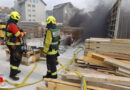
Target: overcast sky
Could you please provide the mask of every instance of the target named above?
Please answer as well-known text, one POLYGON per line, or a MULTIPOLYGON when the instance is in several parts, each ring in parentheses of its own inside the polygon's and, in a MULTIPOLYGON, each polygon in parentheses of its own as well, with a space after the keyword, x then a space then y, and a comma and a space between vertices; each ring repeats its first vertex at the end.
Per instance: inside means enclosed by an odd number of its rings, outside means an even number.
MULTIPOLYGON (((88 9, 86 10, 91 10, 94 8, 91 8, 96 6, 96 4, 94 4, 96 0, 44 0, 44 1, 47 5, 47 9, 52 9, 54 5, 61 4, 59 3, 72 2, 73 4, 73 5, 81 9, 84 8, 88 9)), ((0 0, 0 6, 4 6, 11 7, 14 5, 14 0, 0 0)))
MULTIPOLYGON (((100 1, 101 2, 102 1, 106 1, 107 3, 113 1, 113 0, 43 0, 47 5, 46 9, 50 9, 49 10, 53 9, 53 6, 58 4, 68 2, 72 2, 73 5, 81 9, 85 8, 86 11, 91 11, 96 7, 99 2, 100 1)), ((14 0, 0 0, 0 6, 2 6, 13 7, 14 3, 14 0)))

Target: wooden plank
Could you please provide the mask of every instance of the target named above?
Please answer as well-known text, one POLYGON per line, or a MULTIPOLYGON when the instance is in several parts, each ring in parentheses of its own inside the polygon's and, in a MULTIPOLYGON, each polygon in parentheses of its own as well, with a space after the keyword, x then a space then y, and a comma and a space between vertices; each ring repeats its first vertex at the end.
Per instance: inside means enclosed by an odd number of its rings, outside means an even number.
POLYGON ((75 87, 70 85, 58 84, 57 83, 56 89, 53 90, 80 90, 80 87, 75 87))
POLYGON ((130 62, 124 61, 120 61, 112 59, 106 58, 105 57, 104 62, 105 62, 110 64, 114 66, 125 68, 125 69, 130 70, 130 62))
POLYGON ((80 85, 78 84, 67 82, 65 82, 60 80, 52 79, 45 78, 44 81, 49 82, 57 83, 66 85, 70 85, 76 87, 80 87, 80 85))
POLYGON ((86 64, 99 65, 99 66, 110 67, 114 67, 111 65, 106 63, 105 64, 103 60, 99 60, 89 57, 84 57, 82 60, 81 58, 77 60, 85 61, 86 64))
POLYGON ((130 75, 127 74, 123 72, 117 70, 116 73, 125 77, 126 77, 130 78, 130 75))
POLYGON ((115 42, 122 43, 130 43, 130 39, 111 39, 111 42, 115 42))
POLYGON ((89 82, 86 84, 93 86, 105 88, 112 90, 130 90, 130 87, 119 85, 109 83, 105 83, 93 82, 89 82))
POLYGON ((130 70, 128 70, 120 67, 119 66, 118 71, 128 75, 130 76, 130 70))
POLYGON ((113 53, 111 52, 112 53, 108 52, 95 51, 90 49, 86 49, 84 52, 84 55, 87 56, 89 50, 90 51, 95 52, 103 55, 111 57, 117 59, 128 61, 130 61, 130 55, 123 54, 117 53, 113 53))
POLYGON ((91 39, 86 39, 85 42, 90 41, 95 41, 106 42, 110 42, 112 40, 108 38, 107 39, 103 38, 89 38, 91 39))
POLYGON ((87 39, 85 43, 85 45, 86 49, 93 50, 100 52, 107 52, 105 53, 110 52, 108 53, 112 52, 115 53, 113 52, 118 53, 126 54, 130 55, 130 39, 112 39, 98 38, 94 38, 90 39, 87 39))
POLYGON ((128 55, 130 55, 130 51, 129 53, 130 49, 130 45, 124 45, 120 46, 116 44, 114 45, 110 44, 112 45, 103 44, 97 45, 99 44, 95 45, 91 44, 88 46, 86 46, 86 49, 90 48, 88 49, 98 51, 103 52, 113 53, 111 52, 116 53, 120 53, 128 55))
MULTIPOLYGON (((51 90, 80 90, 80 84, 72 83, 64 81, 53 79, 44 79, 47 83, 48 81, 48 88, 51 90)), ((108 89, 98 87, 92 86, 87 85, 88 90, 110 90, 108 89)))
POLYGON ((87 54, 91 53, 91 57, 98 60, 105 60, 103 61, 114 66, 116 65, 118 68, 118 66, 122 67, 126 69, 130 69, 130 62, 126 61, 118 60, 119 59, 114 59, 110 57, 99 54, 92 52, 90 52, 87 54))
MULTIPOLYGON (((93 82, 91 81, 87 81, 87 86, 91 86, 100 87, 112 90, 130 90, 130 87, 125 86, 121 85, 114 84, 110 83, 106 83, 102 82, 104 83, 98 82, 93 81, 95 82, 93 82)), ((72 79, 74 80, 70 79, 68 79, 64 77, 62 77, 62 80, 74 83, 80 83, 80 81, 76 80, 72 79)))
MULTIPOLYGON (((87 82, 91 81, 92 82, 107 83, 116 84, 120 85, 129 86, 130 88, 130 78, 116 76, 112 75, 114 76, 110 75, 102 75, 98 74, 94 75, 96 74, 82 73, 84 77, 85 75, 87 82)), ((69 72, 65 74, 61 74, 61 76, 71 80, 79 80, 80 79, 75 73, 69 72)))
POLYGON ((48 88, 50 90, 55 90, 56 86, 56 83, 51 82, 47 82, 48 88))
POLYGON ((48 88, 41 86, 37 86, 37 90, 50 90, 48 88))
POLYGON ((87 41, 94 41, 107 42, 111 42, 124 43, 130 43, 130 39, 116 39, 104 38, 91 38, 89 39, 84 40, 87 41))
POLYGON ((83 58, 84 57, 78 59, 81 60, 82 60, 86 62, 86 63, 90 63, 91 64, 104 66, 109 67, 114 67, 112 68, 117 67, 122 67, 126 69, 130 69, 130 62, 126 61, 124 61, 116 59, 106 56, 92 52, 88 52, 88 55, 83 58))

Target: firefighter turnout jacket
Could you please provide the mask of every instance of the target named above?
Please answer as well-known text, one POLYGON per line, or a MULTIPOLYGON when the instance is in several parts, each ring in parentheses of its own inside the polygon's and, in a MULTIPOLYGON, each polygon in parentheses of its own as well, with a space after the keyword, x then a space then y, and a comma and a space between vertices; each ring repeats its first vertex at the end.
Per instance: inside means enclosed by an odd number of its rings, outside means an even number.
POLYGON ((50 29, 46 31, 46 33, 44 41, 44 47, 43 52, 49 55, 54 55, 58 53, 58 50, 60 42, 61 37, 60 34, 60 30, 58 29, 50 29))
POLYGON ((10 23, 9 25, 8 23, 7 34, 7 45, 21 45, 21 43, 20 38, 24 36, 25 36, 25 32, 22 32, 22 29, 19 29, 16 24, 12 23, 10 23))

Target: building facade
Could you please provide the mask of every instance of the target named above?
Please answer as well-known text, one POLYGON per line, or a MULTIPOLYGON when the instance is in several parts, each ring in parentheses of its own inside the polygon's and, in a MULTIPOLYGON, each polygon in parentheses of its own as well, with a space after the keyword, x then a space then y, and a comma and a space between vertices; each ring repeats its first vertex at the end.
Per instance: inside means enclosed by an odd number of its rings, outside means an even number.
POLYGON ((53 16, 53 10, 46 10, 46 20, 49 16, 53 16))
POLYGON ((46 10, 45 11, 46 3, 42 0, 15 0, 15 2, 14 9, 19 12, 20 12, 20 13, 22 16, 21 20, 23 21, 27 21, 36 22, 34 21, 39 22, 45 22, 45 18, 46 10))
POLYGON ((110 11, 110 14, 108 28, 108 37, 113 38, 129 39, 130 39, 130 9, 129 11, 130 0, 117 0, 117 1, 114 5, 110 11))
POLYGON ((54 6, 53 10, 53 14, 56 19, 58 23, 63 23, 64 25, 68 25, 69 21, 70 20, 73 15, 74 17, 74 15, 76 12, 76 8, 69 2, 67 3, 65 3, 54 6))
POLYGON ((7 7, 0 7, 0 22, 6 22, 8 20, 10 12, 11 12, 11 9, 7 7))

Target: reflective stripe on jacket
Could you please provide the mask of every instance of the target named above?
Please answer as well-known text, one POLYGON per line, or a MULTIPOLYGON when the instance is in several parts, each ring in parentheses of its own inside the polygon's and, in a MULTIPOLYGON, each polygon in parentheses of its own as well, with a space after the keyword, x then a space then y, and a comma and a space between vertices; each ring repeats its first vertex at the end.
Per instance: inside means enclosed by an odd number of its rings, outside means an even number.
POLYGON ((56 29, 49 29, 51 30, 47 30, 46 33, 44 41, 44 47, 43 52, 47 53, 49 55, 53 55, 57 54, 59 45, 60 43, 61 36, 60 35, 60 30, 56 29))
POLYGON ((26 34, 24 32, 20 32, 20 31, 17 26, 16 24, 13 23, 9 24, 8 25, 7 32, 6 36, 7 34, 7 43, 6 41, 7 45, 21 45, 20 38, 21 37, 22 37, 26 34))

